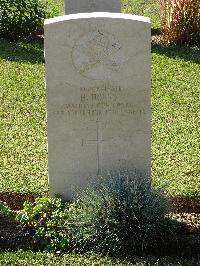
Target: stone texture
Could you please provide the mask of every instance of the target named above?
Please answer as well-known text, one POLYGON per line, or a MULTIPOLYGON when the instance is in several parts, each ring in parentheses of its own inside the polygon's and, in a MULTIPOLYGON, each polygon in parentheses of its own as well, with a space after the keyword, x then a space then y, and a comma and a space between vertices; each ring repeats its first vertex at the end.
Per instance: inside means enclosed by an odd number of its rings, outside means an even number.
POLYGON ((107 12, 120 13, 121 11, 121 1, 119 0, 65 0, 65 14, 85 13, 96 12, 107 12))
POLYGON ((151 122, 150 79, 150 24, 148 18, 122 14, 100 13, 89 13, 91 14, 72 15, 46 20, 45 25, 45 49, 46 71, 47 104, 48 124, 48 150, 50 195, 60 194, 66 199, 72 199, 74 189, 86 186, 92 176, 97 176, 107 170, 123 168, 135 168, 141 172, 146 179, 150 177, 151 154, 150 147, 151 122))

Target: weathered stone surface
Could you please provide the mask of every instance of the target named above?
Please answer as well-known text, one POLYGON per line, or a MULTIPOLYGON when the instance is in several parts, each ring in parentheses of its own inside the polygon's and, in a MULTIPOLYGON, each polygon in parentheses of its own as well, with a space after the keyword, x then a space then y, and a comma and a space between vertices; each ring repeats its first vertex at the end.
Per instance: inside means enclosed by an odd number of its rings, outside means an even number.
POLYGON ((150 149, 151 118, 150 89, 150 24, 148 18, 122 14, 100 13, 89 13, 91 14, 72 15, 46 20, 45 25, 45 49, 48 127, 49 182, 51 195, 57 193, 68 199, 72 198, 74 189, 86 186, 90 177, 100 174, 105 170, 124 168, 136 168, 148 179, 150 175, 151 154, 150 149))
POLYGON ((119 0, 65 0, 65 14, 85 13, 96 12, 105 12, 120 13, 121 11, 121 1, 119 0))

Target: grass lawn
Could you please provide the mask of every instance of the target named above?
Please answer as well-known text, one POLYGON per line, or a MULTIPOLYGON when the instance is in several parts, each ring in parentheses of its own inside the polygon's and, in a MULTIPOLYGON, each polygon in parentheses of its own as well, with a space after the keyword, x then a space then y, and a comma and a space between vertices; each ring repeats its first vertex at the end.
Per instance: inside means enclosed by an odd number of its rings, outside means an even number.
POLYGON ((17 43, 1 40, 0 45, 0 66, 0 115, 1 116, 0 123, 1 162, 0 169, 0 191, 18 191, 22 192, 33 191, 40 191, 47 190, 47 150, 45 102, 44 77, 43 52, 42 45, 32 44, 17 43))
POLYGON ((198 262, 187 260, 180 259, 176 258, 161 258, 159 259, 154 257, 144 258, 140 258, 136 257, 128 261, 117 259, 88 254, 83 256, 79 255, 71 255, 56 256, 50 253, 44 253, 36 252, 38 253, 20 251, 18 252, 0 252, 0 260, 1 266, 9 266, 13 265, 20 266, 28 266, 32 265, 36 266, 57 265, 62 266, 66 265, 75 266, 89 266, 87 265, 98 266, 102 265, 109 266, 154 266, 152 265, 159 266, 199 266, 198 262))
MULTIPOLYGON (((28 43, 24 41, 12 42, 5 39, 0 39, 0 157, 0 192, 48 192, 46 116, 44 76, 43 43, 28 43)), ((152 170, 153 182, 155 186, 165 185, 165 190, 171 195, 200 195, 200 179, 198 154, 199 150, 198 121, 200 86, 200 50, 192 47, 163 47, 153 44, 152 49, 152 110, 153 114, 152 125, 152 170)), ((174 258, 157 258, 153 257, 133 258, 129 261, 89 254, 85 256, 68 254, 61 256, 56 256, 50 253, 45 253, 26 251, 0 252, 0 266, 16 265, 20 266, 39 265, 73 265, 138 266, 198 266, 198 262, 174 258)), ((123 12, 150 16, 152 20, 152 27, 157 28, 160 24, 155 0, 123 0, 123 12)), ((63 13, 63 0, 49 0, 53 7, 52 11, 56 16, 63 13)))
POLYGON ((162 48, 157 46, 153 46, 152 53, 152 108, 153 112, 152 131, 152 158, 153 180, 156 185, 165 183, 169 194, 174 195, 200 195, 200 184, 199 143, 200 139, 199 132, 200 125, 198 119, 200 103, 199 99, 200 91, 200 50, 196 48, 182 47, 162 48))
POLYGON ((151 18, 151 27, 155 29, 160 27, 159 7, 159 1, 157 0, 123 0, 121 1, 122 5, 122 12, 124 13, 128 13, 136 15, 146 16, 151 18))

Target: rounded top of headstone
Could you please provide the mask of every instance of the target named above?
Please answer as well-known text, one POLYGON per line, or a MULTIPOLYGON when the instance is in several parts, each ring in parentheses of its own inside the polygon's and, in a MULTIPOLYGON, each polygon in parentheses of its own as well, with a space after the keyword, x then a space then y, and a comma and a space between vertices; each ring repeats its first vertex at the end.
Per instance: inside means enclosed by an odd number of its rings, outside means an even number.
POLYGON ((113 19, 115 18, 135 21, 147 23, 150 23, 150 18, 142 16, 127 14, 117 13, 99 12, 95 12, 91 13, 82 13, 66 15, 48 19, 45 20, 45 25, 71 20, 83 19, 98 18, 109 18, 113 19))

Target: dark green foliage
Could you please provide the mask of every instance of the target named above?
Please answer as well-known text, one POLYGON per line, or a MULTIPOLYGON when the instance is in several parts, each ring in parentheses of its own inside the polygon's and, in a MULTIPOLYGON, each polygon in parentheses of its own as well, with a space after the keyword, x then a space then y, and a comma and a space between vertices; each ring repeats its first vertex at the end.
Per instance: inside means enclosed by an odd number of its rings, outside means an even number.
POLYGON ((54 251, 58 250, 63 251, 71 251, 80 252, 91 251, 105 254, 116 255, 127 255, 143 253, 156 248, 161 244, 163 235, 165 235, 167 227, 167 223, 165 219, 165 215, 168 211, 166 199, 157 191, 151 189, 149 183, 140 176, 137 172, 124 171, 111 173, 99 179, 99 182, 79 194, 75 202, 68 204, 64 203, 58 198, 53 199, 45 197, 38 199, 34 205, 26 203, 22 212, 17 217, 18 221, 34 230, 36 239, 38 240, 42 249, 54 251))
POLYGON ((12 215, 12 211, 9 207, 5 202, 0 201, 0 214, 7 215, 8 216, 12 215))
POLYGON ((39 0, 0 0, 0 33, 10 35, 25 35, 33 33, 41 33, 43 29, 43 24, 44 20, 47 16, 47 12, 45 11, 46 7, 45 3, 39 0))
POLYGON ((46 197, 38 198, 34 204, 26 202, 24 205, 24 209, 16 216, 17 221, 18 221, 23 225, 33 230, 35 238, 39 244, 39 247, 43 250, 53 251, 60 250, 65 250, 69 247, 68 241, 68 237, 66 236, 67 232, 64 226, 64 222, 68 217, 68 213, 64 210, 67 209, 67 204, 62 202, 62 200, 58 198, 50 198, 46 197))
POLYGON ((167 223, 165 219, 165 215, 168 210, 168 205, 166 199, 157 191, 151 189, 149 183, 145 180, 136 171, 124 171, 122 172, 110 173, 109 175, 101 179, 100 183, 85 191, 79 195, 77 202, 73 207, 69 216, 73 225, 72 232, 75 250, 80 251, 89 249, 101 253, 115 255, 124 255, 137 254, 145 252, 160 245, 162 241, 162 235, 166 233, 167 223))

